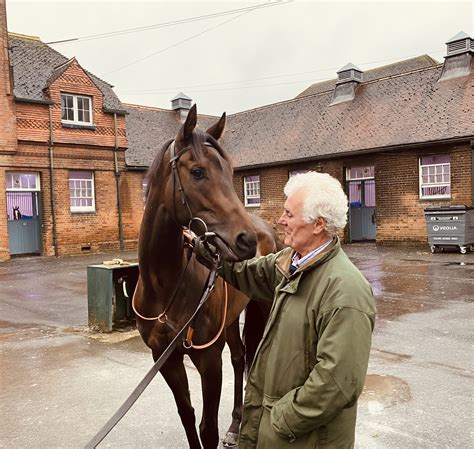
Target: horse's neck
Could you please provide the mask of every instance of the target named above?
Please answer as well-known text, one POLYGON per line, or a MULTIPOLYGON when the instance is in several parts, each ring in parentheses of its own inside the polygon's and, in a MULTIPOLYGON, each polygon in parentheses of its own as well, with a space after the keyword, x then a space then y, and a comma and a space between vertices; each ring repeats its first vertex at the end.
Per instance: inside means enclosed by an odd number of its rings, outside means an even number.
POLYGON ((185 268, 185 259, 184 254, 182 229, 177 225, 163 205, 161 205, 154 209, 148 206, 145 212, 140 237, 139 256, 140 266, 140 270, 143 280, 152 284, 154 290, 159 289, 166 289, 166 285, 173 285, 185 268))

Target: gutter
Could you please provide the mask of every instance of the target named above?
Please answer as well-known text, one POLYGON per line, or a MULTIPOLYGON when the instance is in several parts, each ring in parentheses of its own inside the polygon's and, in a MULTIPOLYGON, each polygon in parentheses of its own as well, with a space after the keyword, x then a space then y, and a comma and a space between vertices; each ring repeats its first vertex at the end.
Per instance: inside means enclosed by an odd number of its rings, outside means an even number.
POLYGON ((52 105, 49 105, 49 126, 50 132, 49 143, 50 175, 50 186, 51 210, 53 230, 53 239, 54 253, 55 257, 58 257, 58 249, 57 228, 55 207, 54 182, 54 139, 53 135, 52 112, 52 105))
POLYGON ((122 214, 121 194, 120 189, 120 181, 121 175, 118 164, 118 158, 117 156, 119 148, 118 143, 117 115, 117 113, 114 113, 114 170, 116 182, 117 207, 118 213, 118 226, 119 240, 120 250, 124 251, 123 229, 122 214))

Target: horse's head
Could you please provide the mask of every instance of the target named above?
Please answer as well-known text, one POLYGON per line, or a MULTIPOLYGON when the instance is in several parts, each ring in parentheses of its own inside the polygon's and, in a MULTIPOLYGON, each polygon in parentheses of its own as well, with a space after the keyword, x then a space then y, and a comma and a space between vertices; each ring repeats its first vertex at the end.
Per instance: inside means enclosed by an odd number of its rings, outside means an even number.
POLYGON ((256 251, 256 235, 250 218, 235 192, 233 185, 233 172, 230 160, 218 142, 224 131, 226 117, 224 113, 220 119, 205 132, 196 129, 197 115, 196 104, 189 112, 185 122, 179 131, 173 143, 169 146, 164 162, 169 160, 171 170, 165 170, 169 175, 167 181, 163 186, 165 206, 178 225, 187 226, 193 218, 193 227, 206 229, 216 234, 213 241, 220 251, 224 259, 231 261, 243 260, 254 256, 256 251))

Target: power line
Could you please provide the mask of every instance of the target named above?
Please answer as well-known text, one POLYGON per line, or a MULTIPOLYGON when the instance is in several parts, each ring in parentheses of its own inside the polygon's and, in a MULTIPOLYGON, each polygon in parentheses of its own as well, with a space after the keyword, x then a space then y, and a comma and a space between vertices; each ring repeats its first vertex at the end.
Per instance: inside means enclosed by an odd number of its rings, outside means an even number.
MULTIPOLYGON (((287 77, 291 76, 308 74, 340 69, 340 67, 331 67, 329 68, 320 69, 309 71, 297 72, 286 74, 276 75, 265 77, 225 82, 194 85, 170 87, 166 87, 154 90, 154 89, 124 91, 116 90, 124 94, 167 94, 175 92, 178 90, 186 90, 194 88, 218 86, 248 82, 259 81, 287 77)), ((260 87, 275 86, 287 84, 294 84, 306 82, 312 82, 331 79, 330 77, 296 81, 284 83, 272 83, 250 86, 239 86, 219 89, 192 91, 190 93, 226 90, 231 90, 244 89, 256 87, 260 87)), ((408 56, 360 63, 357 65, 361 66, 385 62, 395 61, 407 59, 418 56, 417 55, 408 56)), ((428 53, 436 54, 444 52, 444 50, 437 51, 429 51, 428 53)))
POLYGON ((241 8, 229 10, 198 16, 166 22, 145 26, 97 34, 46 42, 47 45, 68 43, 72 42, 85 41, 100 39, 119 36, 134 33, 156 29, 168 27, 195 22, 213 18, 256 10, 280 5, 293 2, 295 0, 269 0, 267 3, 241 8))
MULTIPOLYGON (((216 25, 206 29, 189 37, 157 51, 150 54, 142 58, 140 58, 106 73, 102 76, 106 76, 112 73, 114 73, 135 64, 139 63, 165 51, 175 47, 213 30, 214 30, 255 10, 267 4, 268 3, 264 3, 250 8, 247 8, 242 12, 236 16, 226 20, 216 25)), ((283 2, 279 2, 278 5, 283 4, 283 2)), ((276 5, 276 3, 272 3, 272 5, 276 5)))

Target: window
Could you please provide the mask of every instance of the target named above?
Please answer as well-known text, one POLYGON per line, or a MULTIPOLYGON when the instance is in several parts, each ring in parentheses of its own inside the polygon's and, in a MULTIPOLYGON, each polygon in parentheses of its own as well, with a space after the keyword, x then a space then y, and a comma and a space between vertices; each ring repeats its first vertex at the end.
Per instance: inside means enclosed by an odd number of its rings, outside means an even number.
POLYGON ((449 155, 446 154, 442 155, 426 156, 420 158, 420 168, 419 172, 420 180, 420 199, 435 199, 450 198, 451 194, 450 175, 450 159, 449 155))
POLYGON ((73 124, 92 125, 92 101, 90 97, 67 94, 61 94, 62 123, 73 124))
POLYGON ((71 212, 95 212, 94 184, 94 177, 93 172, 79 171, 70 171, 69 176, 70 207, 71 212))
POLYGON ((289 171, 288 176, 290 178, 299 174, 301 174, 309 172, 310 170, 303 169, 301 170, 295 170, 289 171))
POLYGON ((253 176, 248 176, 244 177, 244 194, 245 206, 250 207, 255 207, 260 206, 260 177, 257 175, 253 176))
POLYGON ((38 173, 34 173, 6 172, 6 191, 40 191, 40 182, 38 173))
POLYGON ((374 166, 364 166, 362 167, 355 167, 347 168, 346 171, 346 180, 355 180, 370 179, 374 179, 375 176, 374 171, 374 166))

